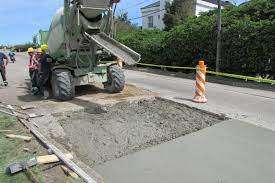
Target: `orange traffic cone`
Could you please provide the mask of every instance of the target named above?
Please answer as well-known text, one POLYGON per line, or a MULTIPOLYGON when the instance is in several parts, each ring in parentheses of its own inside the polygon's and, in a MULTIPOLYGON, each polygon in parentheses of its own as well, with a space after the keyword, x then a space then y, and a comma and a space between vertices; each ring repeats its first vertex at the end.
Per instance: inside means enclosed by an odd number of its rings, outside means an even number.
POLYGON ((196 86, 195 97, 193 98, 193 102, 200 103, 206 103, 207 101, 206 97, 205 96, 206 90, 205 85, 206 71, 206 67, 204 61, 199 61, 199 64, 196 69, 196 86))

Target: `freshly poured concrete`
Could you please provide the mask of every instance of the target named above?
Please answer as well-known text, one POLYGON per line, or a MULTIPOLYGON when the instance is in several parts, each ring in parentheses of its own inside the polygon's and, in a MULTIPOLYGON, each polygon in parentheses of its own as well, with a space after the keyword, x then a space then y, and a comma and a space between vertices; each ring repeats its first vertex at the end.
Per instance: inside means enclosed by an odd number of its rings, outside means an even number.
POLYGON ((221 121, 218 116, 205 113, 205 112, 191 108, 181 104, 166 100, 157 98, 143 99, 132 101, 121 102, 110 106, 91 105, 83 112, 72 113, 72 112, 55 115, 58 122, 66 135, 62 137, 58 136, 55 140, 64 146, 69 151, 74 151, 77 157, 91 167, 122 157, 171 140, 213 125, 221 121))
POLYGON ((275 133, 271 131, 250 124, 235 120, 229 120, 197 132, 151 148, 117 159, 95 167, 95 170, 102 175, 107 183, 172 183, 176 182, 183 183, 271 183, 275 182, 275 133))

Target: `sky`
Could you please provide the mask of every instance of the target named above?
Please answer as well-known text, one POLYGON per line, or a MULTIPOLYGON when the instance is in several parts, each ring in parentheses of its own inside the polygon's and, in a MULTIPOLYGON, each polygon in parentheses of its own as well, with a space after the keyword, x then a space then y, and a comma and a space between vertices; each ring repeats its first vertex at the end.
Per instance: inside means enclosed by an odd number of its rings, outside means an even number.
MULTIPOLYGON (((5 3, 2 2, 0 8, 0 45, 10 45, 31 42, 33 35, 37 34, 40 29, 46 30, 49 28, 52 18, 55 13, 62 5, 63 0, 2 0, 0 1, 5 1, 5 3)), ((118 5, 118 12, 127 10, 130 18, 140 17, 140 8, 158 0, 122 0, 118 5)), ((238 4, 245 0, 237 0, 238 4)), ((139 18, 135 23, 140 24, 139 18)))

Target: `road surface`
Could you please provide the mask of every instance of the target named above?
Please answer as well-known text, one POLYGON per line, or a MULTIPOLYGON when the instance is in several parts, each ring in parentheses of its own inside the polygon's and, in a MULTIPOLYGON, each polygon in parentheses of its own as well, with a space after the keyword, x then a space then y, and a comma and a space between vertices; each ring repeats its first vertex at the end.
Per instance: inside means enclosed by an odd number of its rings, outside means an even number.
MULTIPOLYGON (((29 80, 27 64, 28 64, 28 58, 27 53, 17 53, 15 57, 17 62, 13 63, 9 63, 7 67, 7 79, 9 83, 8 87, 5 87, 1 86, 0 89, 0 93, 1 97, 0 101, 9 103, 10 104, 21 104, 31 102, 38 100, 38 98, 31 95, 29 88, 30 78, 29 80)), ((2 81, 1 78, 0 81, 2 81)))
POLYGON ((253 89, 237 87, 213 83, 207 83, 207 92, 208 104, 194 104, 191 100, 194 95, 195 80, 193 80, 160 75, 130 70, 126 70, 127 82, 159 93, 163 97, 167 98, 198 108, 216 113, 225 114, 230 118, 237 119, 258 125, 270 129, 275 130, 275 92, 253 89))
MULTIPOLYGON (((96 167, 96 170, 103 175, 106 180, 112 179, 112 182, 144 182, 184 182, 226 182, 274 182, 275 162, 273 156, 275 152, 274 147, 275 136, 273 131, 258 127, 249 123, 260 125, 270 129, 275 130, 275 122, 274 117, 275 107, 275 95, 273 92, 244 88, 235 87, 212 83, 207 83, 208 98, 209 102, 206 104, 195 104, 191 101, 194 91, 194 80, 177 78, 169 76, 163 76, 136 71, 126 70, 127 83, 134 84, 159 93, 162 97, 212 112, 225 114, 232 118, 244 120, 245 122, 236 120, 226 121, 217 125, 145 150, 108 162, 101 166, 96 167)), ((9 86, 0 88, 1 101, 11 104, 21 104, 32 103, 36 100, 42 100, 37 97, 32 96, 29 91, 27 65, 28 58, 26 54, 19 54, 16 56, 17 62, 8 66, 8 76, 9 86)), ((48 120, 36 121, 40 127, 46 126, 48 130, 57 130, 56 125, 48 125, 49 118, 48 120)), ((75 106, 70 103, 53 102, 52 108, 59 106, 59 108, 73 108, 75 106)), ((93 98, 93 95, 88 95, 84 98, 93 98)))
MULTIPOLYGON (((160 75, 130 70, 126 70, 125 72, 127 83, 133 84, 159 93, 162 97, 166 98, 195 107, 216 113, 226 114, 229 118, 237 119, 265 127, 270 129, 275 130, 275 92, 244 88, 212 83, 207 83, 207 92, 208 104, 196 104, 189 100, 194 96, 194 87, 195 81, 193 80, 160 75)), ((1 101, 8 102, 14 104, 19 104, 36 101, 40 99, 31 95, 28 84, 29 83, 27 67, 28 57, 26 53, 21 53, 16 55, 17 62, 14 64, 10 63, 8 67, 8 76, 9 86, 0 88, 1 101)))

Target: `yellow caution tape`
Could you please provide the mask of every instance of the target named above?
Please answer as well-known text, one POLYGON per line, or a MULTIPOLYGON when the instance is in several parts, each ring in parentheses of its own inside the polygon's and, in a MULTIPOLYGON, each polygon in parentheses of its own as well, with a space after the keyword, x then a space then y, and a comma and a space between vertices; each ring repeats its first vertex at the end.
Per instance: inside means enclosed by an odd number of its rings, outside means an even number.
MULTIPOLYGON (((210 74, 218 76, 229 77, 227 78, 241 79, 247 81, 253 81, 261 83, 266 83, 274 85, 275 84, 275 80, 260 78, 262 77, 255 77, 247 76, 232 74, 217 72, 211 71, 207 71, 208 74, 210 74)), ((144 66, 152 67, 165 68, 179 69, 192 70, 196 70, 196 68, 192 67, 183 67, 175 66, 157 65, 153 64, 137 63, 137 65, 144 66)))
POLYGON ((152 67, 166 68, 181 69, 192 70, 196 70, 196 68, 190 67, 185 67, 173 66, 159 65, 149 64, 141 63, 137 63, 137 65, 147 66, 152 67))

